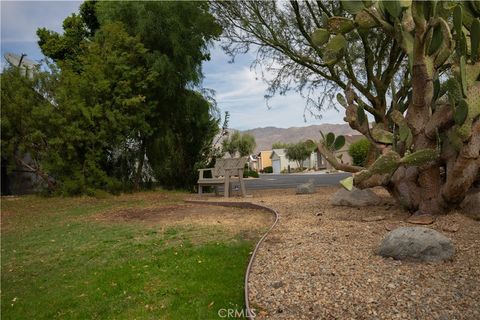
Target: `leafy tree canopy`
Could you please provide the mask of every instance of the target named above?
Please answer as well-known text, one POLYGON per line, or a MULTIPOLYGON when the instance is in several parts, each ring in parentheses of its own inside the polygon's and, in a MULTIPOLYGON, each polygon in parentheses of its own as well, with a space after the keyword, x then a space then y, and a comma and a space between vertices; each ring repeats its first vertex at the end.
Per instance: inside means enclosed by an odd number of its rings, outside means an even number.
MULTIPOLYGON (((82 4, 79 15, 74 14, 64 20, 64 34, 42 29, 38 29, 39 43, 43 53, 54 61, 47 72, 37 74, 38 80, 32 81, 18 77, 13 68, 1 76, 16 78, 15 82, 23 85, 25 103, 15 99, 5 99, 11 104, 2 109, 2 123, 10 140, 2 138, 12 155, 28 151, 37 161, 35 171, 44 173, 57 184, 51 187, 68 194, 84 193, 100 189, 112 191, 147 186, 152 182, 174 187, 192 187, 195 181, 195 169, 209 158, 212 139, 218 131, 217 108, 200 85, 202 77, 201 63, 209 58, 208 47, 211 41, 219 36, 221 29, 209 12, 207 3, 197 2, 172 3, 168 2, 88 2, 82 4), (18 116, 17 104, 24 106, 21 114, 24 120, 16 123, 18 116), (27 122, 32 125, 26 131, 22 126, 27 122)), ((18 96, 14 87, 7 86, 1 96, 18 96)))
POLYGON ((272 144, 272 149, 285 149, 287 148, 292 144, 280 142, 276 142, 272 144))
POLYGON ((243 134, 237 131, 235 131, 231 136, 225 139, 222 143, 223 151, 229 153, 231 157, 235 157, 237 153, 242 157, 252 154, 256 146, 255 138, 251 135, 246 133, 243 134))
POLYGON ((286 149, 286 156, 289 160, 296 161, 298 165, 298 167, 302 169, 303 167, 303 163, 311 154, 313 149, 309 142, 299 142, 294 144, 290 144, 286 149))

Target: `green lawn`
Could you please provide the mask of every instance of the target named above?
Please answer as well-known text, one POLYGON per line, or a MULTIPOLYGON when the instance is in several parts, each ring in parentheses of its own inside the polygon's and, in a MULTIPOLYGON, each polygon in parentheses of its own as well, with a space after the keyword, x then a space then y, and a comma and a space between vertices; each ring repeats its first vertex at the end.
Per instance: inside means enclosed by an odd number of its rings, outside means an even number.
POLYGON ((191 231, 198 235, 199 231, 183 227, 169 227, 163 232, 157 227, 140 223, 108 223, 96 221, 90 217, 102 211, 120 208, 138 208, 157 203, 174 203, 182 200, 184 193, 149 192, 138 194, 99 199, 91 198, 44 198, 32 196, 2 199, 1 268, 1 311, 3 319, 52 319, 56 318, 79 319, 211 319, 218 318, 217 311, 221 308, 243 308, 243 278, 249 255, 255 241, 233 236, 228 240, 208 239, 209 235, 223 230, 205 230, 207 240, 199 244, 188 239, 191 231))

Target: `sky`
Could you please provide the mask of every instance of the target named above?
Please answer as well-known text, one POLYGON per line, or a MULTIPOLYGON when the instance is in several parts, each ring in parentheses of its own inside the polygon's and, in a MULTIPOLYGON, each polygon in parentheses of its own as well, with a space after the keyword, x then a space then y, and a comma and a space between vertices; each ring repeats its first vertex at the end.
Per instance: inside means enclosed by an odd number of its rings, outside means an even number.
MULTIPOLYGON (((211 48, 211 60, 204 63, 203 68, 204 77, 203 87, 215 90, 215 99, 223 114, 227 110, 230 114, 229 127, 241 130, 272 126, 284 128, 305 126, 324 123, 343 123, 343 115, 333 109, 322 112, 322 119, 319 120, 307 114, 305 123, 304 118, 304 112, 305 100, 297 93, 291 93, 284 96, 276 96, 269 101, 268 108, 264 97, 267 86, 254 71, 249 68, 255 54, 251 52, 241 56, 237 56, 234 63, 229 63, 230 57, 224 54, 217 43, 211 48)), ((3 56, 8 52, 19 54, 26 53, 28 58, 32 60, 41 60, 43 56, 37 44, 36 30, 41 26, 62 33, 62 21, 73 12, 77 12, 81 2, 75 1, 7 1, 1 0, 1 42, 2 68, 5 63, 3 56)))

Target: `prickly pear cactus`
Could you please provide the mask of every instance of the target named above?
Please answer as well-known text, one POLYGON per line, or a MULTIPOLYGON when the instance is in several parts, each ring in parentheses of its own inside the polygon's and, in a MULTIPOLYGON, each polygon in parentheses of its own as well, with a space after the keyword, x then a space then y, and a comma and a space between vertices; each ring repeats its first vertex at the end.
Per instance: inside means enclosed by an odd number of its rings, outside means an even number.
MULTIPOLYGON (((395 38, 408 57, 411 72, 414 56, 414 48, 419 45, 415 41, 415 18, 425 19, 427 30, 424 43, 424 59, 428 74, 436 86, 432 104, 432 110, 438 104, 449 102, 454 115, 455 126, 442 136, 452 140, 452 145, 460 145, 470 138, 473 121, 480 115, 480 1, 421 1, 399 0, 361 1, 343 1, 340 5, 352 17, 328 17, 324 19, 324 27, 315 31, 312 37, 323 54, 325 64, 330 65, 337 62, 348 48, 348 33, 355 29, 363 31, 373 28, 381 28, 395 38), (444 73, 446 64, 451 69, 444 73)), ((407 148, 412 147, 413 136, 408 124, 397 115, 397 119, 390 119, 397 129, 393 132, 385 128, 368 128, 367 136, 373 142, 389 145, 396 145, 396 142, 402 142, 407 148)), ((367 118, 362 106, 356 106, 356 110, 351 115, 351 119, 360 126, 364 125, 367 118)), ((346 99, 341 94, 336 97, 341 106, 347 107, 346 99)), ((409 106, 400 106, 400 116, 406 110, 409 106)))
POLYGON ((331 134, 324 136, 323 142, 325 157, 335 168, 354 173, 352 177, 342 180, 341 184, 347 189, 383 186, 409 210, 418 214, 428 214, 446 212, 458 205, 475 182, 480 182, 478 173, 479 167, 478 135, 480 131, 480 0, 455 1, 419 0, 378 0, 368 1, 340 0, 340 6, 337 1, 331 3, 331 12, 327 11, 314 22, 320 28, 312 33, 311 41, 322 62, 321 66, 331 70, 351 68, 351 60, 358 58, 354 53, 361 38, 364 48, 379 35, 393 41, 390 53, 380 54, 367 49, 361 57, 367 62, 377 59, 388 61, 393 52, 401 55, 393 66, 398 71, 392 71, 391 77, 377 78, 375 66, 367 70, 367 89, 360 83, 365 77, 346 76, 342 93, 337 94, 337 103, 345 109, 345 120, 351 127, 365 136, 371 145, 367 167, 341 164, 330 154, 345 142, 331 134), (381 101, 368 94, 372 82, 376 90, 389 96, 381 101))

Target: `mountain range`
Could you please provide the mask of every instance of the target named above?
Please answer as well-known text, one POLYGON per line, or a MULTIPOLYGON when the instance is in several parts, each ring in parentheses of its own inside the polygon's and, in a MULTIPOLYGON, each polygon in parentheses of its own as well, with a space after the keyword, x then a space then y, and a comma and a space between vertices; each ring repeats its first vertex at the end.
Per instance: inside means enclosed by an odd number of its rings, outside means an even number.
POLYGON ((294 143, 311 139, 317 141, 321 138, 320 131, 321 131, 325 134, 332 131, 336 135, 360 135, 358 131, 354 130, 347 124, 321 124, 319 125, 312 125, 304 127, 298 127, 282 128, 272 127, 256 128, 240 132, 244 133, 248 133, 254 136, 257 144, 255 151, 258 152, 262 150, 270 150, 273 143, 277 142, 288 143, 294 143))

